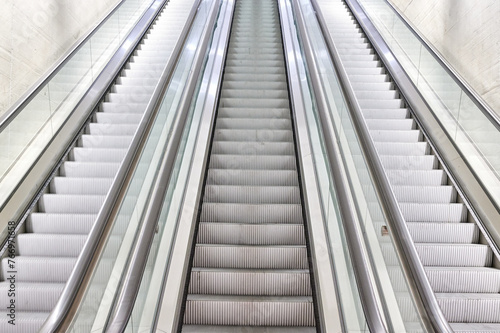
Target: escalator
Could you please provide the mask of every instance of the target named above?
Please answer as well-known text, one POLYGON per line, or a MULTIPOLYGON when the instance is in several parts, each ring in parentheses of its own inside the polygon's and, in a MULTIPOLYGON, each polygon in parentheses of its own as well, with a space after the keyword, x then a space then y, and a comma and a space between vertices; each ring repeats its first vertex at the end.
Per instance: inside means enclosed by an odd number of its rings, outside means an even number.
MULTIPOLYGON (((2 259, 2 281, 0 285, 0 301, 3 317, 7 318, 8 305, 15 299, 15 326, 6 320, 0 322, 0 332, 37 332, 57 302, 94 223, 134 134, 137 129, 160 76, 173 51, 194 1, 184 1, 172 0, 162 10, 106 95, 104 100, 96 109, 90 121, 61 165, 45 191, 39 198, 35 208, 28 217, 22 230, 15 239, 15 272, 12 271, 12 261, 7 258, 2 259), (12 281, 5 280, 15 275, 15 297, 7 294, 12 281)), ((115 257, 120 244, 115 243, 115 257)))
MULTIPOLYGON (((394 193, 435 296, 444 316, 455 331, 480 331, 485 332, 498 331, 500 327, 500 272, 497 259, 468 209, 423 133, 414 119, 375 51, 344 1, 319 1, 321 10, 328 14, 327 19, 328 30, 337 49, 366 122, 368 128, 394 193)), ((393 285, 404 285, 403 276, 388 269, 393 285)), ((414 313, 402 311, 405 322, 418 321, 414 313)), ((397 258, 384 252, 385 262, 397 264, 397 258)), ((405 308, 404 304, 409 302, 408 296, 400 295, 398 299, 401 309, 405 308)))
POLYGON ((304 221, 288 89, 277 3, 273 0, 238 0, 235 9, 205 182, 204 194, 200 207, 197 236, 184 306, 182 332, 238 332, 248 330, 259 332, 315 332, 315 310, 312 293, 304 221))

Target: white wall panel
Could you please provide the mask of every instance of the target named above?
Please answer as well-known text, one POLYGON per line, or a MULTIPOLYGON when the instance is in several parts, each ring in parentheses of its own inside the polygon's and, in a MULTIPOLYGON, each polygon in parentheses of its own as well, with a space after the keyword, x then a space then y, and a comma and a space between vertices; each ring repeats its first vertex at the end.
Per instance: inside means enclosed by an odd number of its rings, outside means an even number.
POLYGON ((500 0, 390 0, 400 11, 439 51, 464 78, 486 101, 500 115, 500 0))
POLYGON ((69 0, 22 0, 1 0, 0 5, 0 116, 60 58, 77 40, 99 22, 119 0, 87 0, 83 1, 69 0))

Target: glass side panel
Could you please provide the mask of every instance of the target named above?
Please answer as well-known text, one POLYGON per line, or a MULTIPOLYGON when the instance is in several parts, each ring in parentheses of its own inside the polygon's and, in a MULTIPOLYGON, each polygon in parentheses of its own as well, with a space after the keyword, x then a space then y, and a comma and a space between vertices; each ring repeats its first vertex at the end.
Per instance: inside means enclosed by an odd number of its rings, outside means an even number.
POLYGON ((385 0, 357 0, 361 5, 398 60, 422 95, 447 133, 497 206, 500 207, 500 132, 497 126, 474 102, 441 64, 416 36, 385 0))

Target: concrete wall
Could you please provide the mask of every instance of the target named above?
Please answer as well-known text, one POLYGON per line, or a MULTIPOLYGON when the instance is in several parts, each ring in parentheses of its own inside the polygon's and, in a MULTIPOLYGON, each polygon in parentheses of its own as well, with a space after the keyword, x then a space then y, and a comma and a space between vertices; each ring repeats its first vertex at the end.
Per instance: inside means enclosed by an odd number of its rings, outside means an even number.
POLYGON ((64 1, 58 0, 1 0, 0 5, 0 116, 26 91, 83 35, 99 22, 119 0, 87 0, 83 1, 69 0, 64 1))
POLYGON ((390 0, 400 11, 439 51, 447 60, 461 75, 484 99, 496 112, 500 115, 500 0, 390 0))

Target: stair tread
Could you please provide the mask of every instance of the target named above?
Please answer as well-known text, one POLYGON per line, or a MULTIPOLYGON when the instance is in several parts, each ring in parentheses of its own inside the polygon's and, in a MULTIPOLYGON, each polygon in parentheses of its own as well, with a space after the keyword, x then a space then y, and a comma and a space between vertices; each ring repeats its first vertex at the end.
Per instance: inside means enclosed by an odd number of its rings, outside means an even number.
POLYGON ((315 333, 317 328, 311 327, 267 327, 245 326, 220 326, 212 325, 214 326, 206 325, 183 325, 182 332, 185 333, 234 333, 248 332, 261 333, 315 333))
POLYGON ((234 295, 214 295, 192 294, 188 294, 187 299, 189 301, 209 301, 232 302, 302 302, 312 303, 313 299, 312 296, 264 296, 242 295, 232 296, 234 295))

